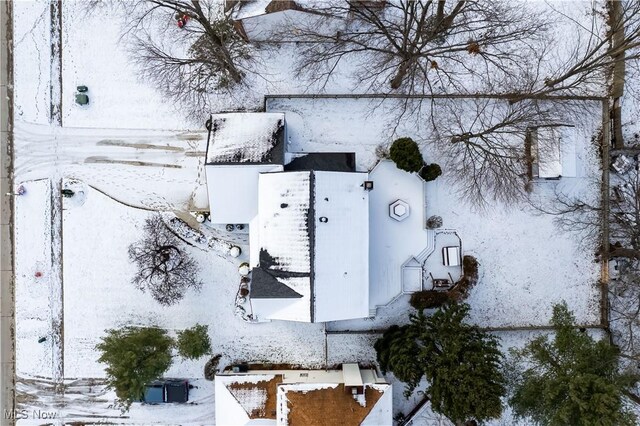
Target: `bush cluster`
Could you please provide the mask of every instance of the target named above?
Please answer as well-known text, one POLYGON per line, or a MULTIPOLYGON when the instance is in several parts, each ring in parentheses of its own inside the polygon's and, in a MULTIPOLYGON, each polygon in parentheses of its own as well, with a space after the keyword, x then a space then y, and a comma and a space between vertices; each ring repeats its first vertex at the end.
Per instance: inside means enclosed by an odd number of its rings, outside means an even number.
POLYGON ((451 300, 449 293, 444 291, 428 290, 417 292, 412 294, 410 301, 411 306, 420 311, 426 309, 434 309, 442 306, 451 300))
POLYGON ((450 297, 455 301, 459 302, 467 298, 470 290, 478 282, 478 270, 479 262, 472 256, 466 254, 463 258, 463 275, 450 292, 450 297))

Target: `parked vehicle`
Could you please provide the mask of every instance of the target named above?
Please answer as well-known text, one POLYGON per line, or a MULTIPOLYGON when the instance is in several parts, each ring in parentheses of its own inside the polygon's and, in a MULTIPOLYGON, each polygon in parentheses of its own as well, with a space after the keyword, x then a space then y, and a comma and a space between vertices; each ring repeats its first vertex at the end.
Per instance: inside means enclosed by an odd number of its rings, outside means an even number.
POLYGON ((183 403, 188 402, 189 392, 189 385, 188 380, 182 379, 162 379, 153 381, 146 386, 142 402, 151 404, 170 403, 183 403))

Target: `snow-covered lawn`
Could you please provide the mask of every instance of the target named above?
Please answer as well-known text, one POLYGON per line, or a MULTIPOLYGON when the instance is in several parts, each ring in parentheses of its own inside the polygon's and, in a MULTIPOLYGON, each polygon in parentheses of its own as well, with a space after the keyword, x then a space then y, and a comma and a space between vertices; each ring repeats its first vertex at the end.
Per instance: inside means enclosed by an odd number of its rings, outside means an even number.
POLYGON ((26 193, 15 197, 15 263, 16 273, 15 277, 16 347, 16 372, 18 376, 45 377, 52 377, 54 368, 52 341, 52 317, 50 297, 52 263, 51 238, 51 182, 47 179, 22 184, 26 193), (42 344, 37 341, 42 338, 47 338, 42 344))
POLYGON ((45 0, 13 2, 14 40, 14 91, 15 119, 26 119, 31 122, 48 123, 50 107, 50 43, 49 39, 50 29, 50 2, 45 0))
POLYGON ((121 39, 124 17, 112 11, 108 6, 92 5, 93 13, 85 13, 82 1, 66 1, 61 3, 63 8, 63 73, 62 77, 63 111, 63 125, 75 127, 103 127, 163 129, 185 129, 185 121, 177 106, 172 102, 167 102, 152 84, 138 79, 126 41, 121 39), (78 85, 87 85, 90 102, 86 107, 75 104, 75 92, 78 85), (98 28, 100 36, 95 37, 98 28))
MULTIPOLYGON (((228 258, 218 253, 187 248, 201 266, 200 276, 205 285, 200 292, 188 292, 183 300, 171 307, 163 308, 148 294, 140 292, 129 282, 135 271, 127 256, 127 246, 141 236, 142 223, 149 213, 122 205, 94 190, 89 190, 84 205, 66 209, 64 216, 64 249, 65 265, 73 265, 64 270, 65 326, 65 377, 104 377, 103 366, 98 363, 94 347, 106 329, 128 325, 156 325, 172 331, 190 327, 197 323, 208 325, 214 353, 224 353, 223 364, 233 361, 256 361, 285 362, 313 366, 323 363, 323 326, 283 322, 263 324, 247 324, 234 314, 234 302, 240 279, 236 268, 243 259, 228 258)), ((166 376, 194 378, 202 377, 205 358, 194 362, 176 361, 166 376)))
MULTIPOLYGON (((448 180, 446 168, 442 177, 426 185, 426 217, 436 215, 443 216, 444 228, 457 230, 463 242, 464 254, 474 255, 480 263, 480 281, 472 291, 468 300, 472 307, 472 319, 481 326, 488 327, 547 325, 553 304, 566 300, 580 324, 594 324, 599 322, 599 292, 597 284, 600 265, 593 262, 593 247, 583 247, 579 235, 558 231, 551 216, 537 214, 526 205, 512 206, 495 205, 481 212, 458 197, 456 183, 448 180)), ((370 169, 375 162, 375 147, 380 144, 389 144, 397 136, 409 136, 423 141, 429 136, 412 121, 402 121, 394 136, 389 120, 394 100, 371 110, 372 102, 366 100, 298 99, 270 99, 267 104, 268 111, 286 112, 292 151, 355 151, 358 170, 370 169)), ((585 116, 583 122, 576 122, 575 158, 571 161, 577 168, 575 178, 564 178, 557 184, 568 191, 585 193, 592 196, 599 190, 591 181, 600 175, 597 154, 590 141, 599 124, 600 115, 585 116)), ((403 233, 401 238, 412 238, 406 242, 406 246, 424 246, 424 230, 416 223, 414 233, 403 233)), ((541 181, 535 185, 534 193, 544 198, 555 182, 541 181)), ((430 146, 423 144, 423 153, 427 162, 444 162, 430 146)), ((350 321, 344 325, 360 328, 354 322, 350 321)), ((398 271, 405 258, 397 265, 398 271)), ((400 279, 396 274, 389 279, 400 279)), ((337 322, 331 328, 340 328, 337 322)))

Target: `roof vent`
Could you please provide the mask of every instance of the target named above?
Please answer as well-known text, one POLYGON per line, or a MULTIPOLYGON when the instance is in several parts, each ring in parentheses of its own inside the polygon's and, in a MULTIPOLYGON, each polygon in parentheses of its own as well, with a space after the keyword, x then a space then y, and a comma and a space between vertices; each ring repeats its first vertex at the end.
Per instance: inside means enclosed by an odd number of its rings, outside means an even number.
POLYGON ((322 223, 326 223, 328 222, 328 218, 323 216, 319 218, 319 221, 322 223))
POLYGON ((366 191, 370 191, 373 190, 374 186, 374 182, 372 181, 364 181, 363 185, 362 185, 366 191))

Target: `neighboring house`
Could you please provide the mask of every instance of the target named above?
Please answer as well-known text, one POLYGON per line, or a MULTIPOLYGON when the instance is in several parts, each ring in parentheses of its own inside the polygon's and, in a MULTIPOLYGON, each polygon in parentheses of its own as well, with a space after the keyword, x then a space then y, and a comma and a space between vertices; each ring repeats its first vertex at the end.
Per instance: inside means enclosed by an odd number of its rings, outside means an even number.
POLYGON ((210 206, 210 220, 217 224, 249 224, 251 277, 250 292, 254 318, 259 321, 276 319, 309 322, 319 322, 368 317, 370 313, 369 299, 369 192, 365 189, 368 173, 355 171, 355 156, 351 153, 286 153, 286 128, 283 114, 253 113, 235 113, 212 116, 212 126, 207 150, 206 169, 210 206))
POLYGON ((392 425, 392 386, 379 377, 374 369, 361 368, 356 364, 343 364, 341 370, 250 370, 245 373, 233 373, 229 371, 216 375, 215 382, 215 404, 216 424, 225 425, 267 425, 296 426, 337 425, 348 426, 371 425, 379 426, 392 425))
POLYGON ((313 9, 316 4, 327 4, 313 0, 294 1, 290 0, 255 0, 253 1, 227 1, 227 9, 231 11, 231 16, 236 30, 245 40, 254 42, 269 41, 297 41, 302 33, 301 28, 310 27, 316 30, 323 27, 327 34, 335 34, 344 24, 342 20, 336 19, 329 20, 322 14, 313 9))

